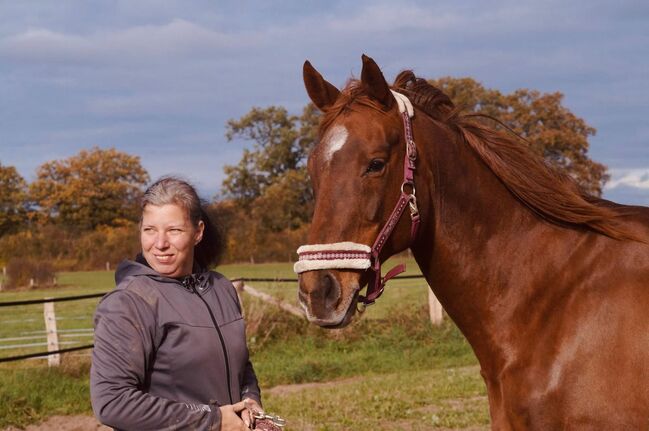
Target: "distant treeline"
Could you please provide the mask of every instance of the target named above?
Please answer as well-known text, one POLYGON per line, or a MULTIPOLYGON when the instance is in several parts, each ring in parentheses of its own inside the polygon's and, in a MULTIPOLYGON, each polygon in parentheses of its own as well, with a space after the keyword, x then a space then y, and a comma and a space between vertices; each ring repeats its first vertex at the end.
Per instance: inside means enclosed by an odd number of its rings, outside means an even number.
MULTIPOLYGON (((0 165, 0 261, 13 275, 10 282, 17 285, 25 284, 28 274, 38 272, 35 268, 45 269, 44 280, 54 271, 105 268, 107 262, 113 266, 125 258, 132 258, 139 250, 138 222, 140 197, 150 178, 137 157, 112 149, 91 148, 66 159, 47 162, 37 169, 35 180, 29 185, 13 167, 0 165)), ((243 139, 253 143, 244 152, 238 164, 225 166, 225 178, 219 197, 207 203, 209 212, 220 224, 228 241, 223 262, 257 262, 294 260, 296 247, 306 242, 306 235, 314 204, 306 170, 306 158, 316 141, 320 114, 312 105, 307 105, 300 115, 290 115, 284 107, 254 108, 240 119, 227 121, 226 140, 243 139)), ((559 93, 541 93, 533 90, 521 89, 509 94, 486 88, 471 78, 444 78, 431 82, 447 93, 458 107, 495 117, 526 139, 527 143, 550 164, 568 171, 584 189, 598 196, 607 180, 606 167, 588 158, 588 138, 596 131, 561 104, 563 96, 559 93)))

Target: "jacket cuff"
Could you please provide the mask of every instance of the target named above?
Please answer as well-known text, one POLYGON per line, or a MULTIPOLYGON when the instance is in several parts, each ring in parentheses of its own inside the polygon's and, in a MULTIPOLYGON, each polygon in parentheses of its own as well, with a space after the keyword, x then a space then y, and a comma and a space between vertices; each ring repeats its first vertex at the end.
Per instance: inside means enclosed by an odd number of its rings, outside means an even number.
POLYGON ((209 431, 221 431, 221 414, 219 405, 215 402, 209 404, 211 410, 210 415, 210 422, 209 431))
POLYGON ((248 392, 246 393, 241 395, 241 399, 243 400, 247 398, 253 399, 255 401, 259 404, 259 406, 263 407, 263 405, 261 401, 261 397, 260 394, 252 392, 248 392))

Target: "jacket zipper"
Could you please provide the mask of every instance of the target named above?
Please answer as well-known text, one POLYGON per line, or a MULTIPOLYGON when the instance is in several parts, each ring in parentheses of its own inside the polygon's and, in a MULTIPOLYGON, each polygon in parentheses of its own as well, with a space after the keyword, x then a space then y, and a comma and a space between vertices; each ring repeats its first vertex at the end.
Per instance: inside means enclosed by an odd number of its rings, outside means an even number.
POLYGON ((201 301, 205 304, 211 319, 219 337, 219 338, 224 354, 226 373, 227 384, 228 394, 230 404, 234 404, 232 399, 231 382, 230 369, 229 358, 224 339, 223 335, 209 305, 199 293, 196 289, 194 281, 193 283, 189 283, 191 287, 193 293, 197 295, 201 301))

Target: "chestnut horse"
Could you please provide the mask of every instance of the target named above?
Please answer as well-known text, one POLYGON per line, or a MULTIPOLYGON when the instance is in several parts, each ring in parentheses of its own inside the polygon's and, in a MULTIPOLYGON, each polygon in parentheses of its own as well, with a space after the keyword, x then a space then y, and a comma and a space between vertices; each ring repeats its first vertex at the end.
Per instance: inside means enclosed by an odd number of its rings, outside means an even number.
POLYGON ((359 294, 361 289, 375 278, 375 263, 409 247, 437 298, 473 347, 487 388, 493 430, 649 430, 649 208, 620 205, 585 194, 569 176, 555 172, 515 136, 491 129, 472 115, 459 112, 446 95, 409 71, 400 73, 390 88, 375 62, 364 55, 361 80, 353 80, 341 91, 328 82, 306 61, 304 68, 304 82, 311 100, 323 113, 318 142, 307 163, 317 201, 308 239, 311 245, 301 248, 298 264, 300 301, 310 321, 327 328, 348 325, 360 301, 373 302, 359 294), (412 182, 403 178, 410 115, 416 150, 412 182), (403 182, 407 204, 415 204, 410 217, 392 211, 403 195, 403 182), (385 225, 395 225, 377 256, 371 255, 385 225), (410 234, 419 210, 419 232, 410 234), (416 202, 409 198, 416 186, 416 202))

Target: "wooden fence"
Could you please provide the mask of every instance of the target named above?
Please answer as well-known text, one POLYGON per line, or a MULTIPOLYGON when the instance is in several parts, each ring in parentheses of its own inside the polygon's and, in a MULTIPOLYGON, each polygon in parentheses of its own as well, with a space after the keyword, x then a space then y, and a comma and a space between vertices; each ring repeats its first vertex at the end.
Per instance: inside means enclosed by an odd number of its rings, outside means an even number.
MULTIPOLYGON (((43 304, 44 331, 34 331, 22 333, 18 336, 0 338, 0 350, 47 346, 47 351, 16 356, 0 358, 0 363, 33 358, 48 358, 48 366, 58 366, 60 362, 60 354, 93 348, 93 344, 61 348, 79 343, 81 338, 94 336, 92 328, 70 329, 65 330, 57 329, 57 321, 62 319, 55 314, 55 302, 74 301, 101 297, 108 292, 104 293, 32 300, 0 302, 0 307, 19 306, 37 304, 43 304), (27 343, 15 344, 23 341, 27 343), (13 344, 2 344, 9 342, 13 344)), ((240 278, 232 280, 238 295, 245 293, 261 300, 295 316, 303 318, 304 314, 302 309, 264 292, 257 290, 247 282, 297 282, 297 279, 249 278, 240 278)), ((440 325, 443 321, 443 308, 430 289, 428 289, 429 314, 432 325, 440 325)), ((415 278, 424 278, 421 276, 402 276, 394 279, 415 278)))

